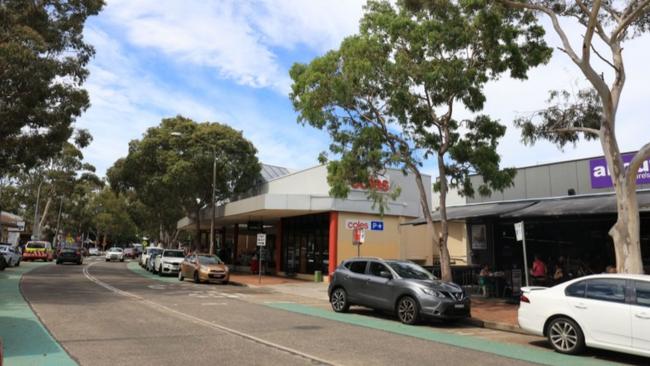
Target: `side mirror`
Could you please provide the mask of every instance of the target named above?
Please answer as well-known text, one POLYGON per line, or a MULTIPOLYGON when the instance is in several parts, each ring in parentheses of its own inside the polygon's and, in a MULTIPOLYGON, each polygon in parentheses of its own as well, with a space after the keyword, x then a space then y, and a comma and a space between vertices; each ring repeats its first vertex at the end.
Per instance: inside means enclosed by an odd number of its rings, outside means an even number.
POLYGON ((380 277, 385 278, 390 280, 391 278, 392 280, 392 276, 390 272, 386 271, 381 271, 380 273, 380 277))

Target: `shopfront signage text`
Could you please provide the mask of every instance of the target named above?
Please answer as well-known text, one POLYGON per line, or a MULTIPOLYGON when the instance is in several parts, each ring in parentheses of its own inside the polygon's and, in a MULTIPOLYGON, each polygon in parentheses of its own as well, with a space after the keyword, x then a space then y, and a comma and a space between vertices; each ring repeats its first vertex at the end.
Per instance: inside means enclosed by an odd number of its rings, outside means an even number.
POLYGON ((390 178, 386 175, 384 176, 378 176, 373 178, 371 177, 368 183, 354 183, 350 186, 352 190, 363 191, 367 191, 371 189, 374 189, 379 192, 390 192, 390 178))
MULTIPOLYGON (((613 186, 610 171, 607 165, 606 159, 603 157, 601 158, 591 159, 589 162, 591 181, 591 188, 608 188, 613 186)), ((650 159, 646 159, 641 165, 637 173, 637 184, 650 184, 650 159)), ((636 153, 622 154, 624 165, 627 168, 636 153)))
POLYGON ((375 231, 383 231, 384 227, 383 221, 359 220, 346 220, 345 225, 346 229, 350 230, 359 229, 375 231))

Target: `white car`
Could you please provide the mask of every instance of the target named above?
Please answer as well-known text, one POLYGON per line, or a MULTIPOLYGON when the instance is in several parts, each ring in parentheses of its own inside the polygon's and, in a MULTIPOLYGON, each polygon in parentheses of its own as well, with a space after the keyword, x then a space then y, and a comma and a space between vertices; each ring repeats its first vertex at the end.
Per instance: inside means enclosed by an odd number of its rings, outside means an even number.
POLYGON ((0 255, 4 255, 8 267, 15 266, 20 266, 21 256, 19 249, 11 245, 7 244, 0 244, 0 255))
POLYGON ((178 250, 164 249, 161 254, 155 258, 154 273, 158 273, 161 277, 165 274, 177 274, 180 269, 180 265, 183 261, 185 256, 184 252, 182 250, 178 250))
POLYGON ((97 247, 90 247, 88 251, 89 255, 92 256, 97 256, 99 255, 99 251, 97 247))
POLYGON ((146 268, 148 260, 152 253, 160 253, 164 250, 163 249, 155 247, 147 247, 140 257, 140 266, 144 268, 145 266, 146 268))
POLYGON ((518 315, 519 326, 523 329, 531 333, 547 337, 553 348, 560 353, 577 354, 584 350, 585 346, 622 352, 649 357, 650 353, 650 275, 602 274, 578 278, 550 288, 540 287, 523 287, 518 315))
POLYGON ((124 260, 124 256, 123 249, 118 247, 112 247, 106 252, 105 257, 106 261, 108 262, 114 260, 118 260, 121 262, 125 261, 124 260))

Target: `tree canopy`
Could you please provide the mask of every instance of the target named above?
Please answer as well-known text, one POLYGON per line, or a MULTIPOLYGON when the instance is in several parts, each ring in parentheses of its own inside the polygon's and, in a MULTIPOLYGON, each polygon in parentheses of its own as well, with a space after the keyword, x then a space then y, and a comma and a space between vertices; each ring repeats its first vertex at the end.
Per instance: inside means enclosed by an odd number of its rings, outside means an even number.
POLYGON ((251 142, 244 138, 242 133, 224 124, 208 122, 198 123, 184 117, 178 116, 173 118, 163 119, 160 125, 149 129, 141 140, 131 140, 128 156, 117 161, 107 174, 111 186, 118 191, 134 191, 138 200, 157 214, 158 224, 163 226, 167 232, 175 232, 177 220, 181 218, 182 214, 194 216, 200 208, 210 204, 212 199, 212 187, 213 155, 216 156, 217 174, 215 193, 217 202, 226 202, 230 199, 248 192, 259 182, 261 167, 255 155, 257 151, 251 142))
POLYGON ((83 38, 84 23, 89 16, 98 14, 105 3, 101 0, 88 0, 66 1, 61 0, 45 1, 3 0, 0 5, 0 122, 0 174, 19 168, 29 169, 38 164, 40 160, 58 152, 63 144, 73 135, 73 123, 89 105, 88 94, 81 87, 88 74, 86 66, 95 51, 83 38))
MULTIPOLYGON (((440 240, 434 234, 433 247, 439 249, 443 279, 450 279, 449 254, 446 246, 447 234, 445 202, 448 185, 459 189, 462 194, 471 195, 477 190, 481 195, 509 187, 515 174, 512 169, 499 169, 500 158, 496 151, 498 140, 505 132, 505 126, 485 115, 475 115, 471 118, 460 120, 455 117, 454 110, 463 108, 470 112, 480 112, 486 99, 482 89, 487 82, 507 72, 513 78, 525 78, 529 68, 548 61, 551 51, 543 41, 544 32, 530 12, 517 12, 483 1, 412 1, 399 1, 395 6, 387 1, 368 1, 359 34, 346 38, 337 49, 313 60, 308 64, 294 64, 290 72, 293 81, 291 98, 300 123, 328 130, 332 140, 330 150, 334 158, 328 165, 328 180, 335 196, 347 196, 350 184, 367 181, 375 175, 381 175, 387 167, 394 167, 415 176, 419 186, 422 211, 429 224, 433 225, 427 194, 430 187, 423 187, 420 170, 429 157, 434 157, 439 171, 436 187, 441 196, 442 231, 440 240), (483 184, 474 188, 467 176, 473 173, 483 175, 483 184)), ((390 197, 371 189, 368 196, 381 205, 390 197)), ((393 197, 399 193, 399 187, 393 187, 393 197)), ((327 161, 324 153, 320 160, 327 161)))

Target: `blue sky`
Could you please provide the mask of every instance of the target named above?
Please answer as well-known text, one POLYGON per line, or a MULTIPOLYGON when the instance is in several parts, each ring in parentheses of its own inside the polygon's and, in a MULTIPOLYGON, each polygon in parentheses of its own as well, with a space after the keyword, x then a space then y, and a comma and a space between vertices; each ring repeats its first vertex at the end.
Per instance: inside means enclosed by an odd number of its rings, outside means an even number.
MULTIPOLYGON (((119 158, 127 154, 129 141, 142 137, 147 128, 157 125, 161 119, 179 114, 200 121, 216 121, 231 125, 254 143, 262 162, 299 169, 316 165, 318 153, 327 149, 329 143, 326 133, 296 124, 296 115, 287 96, 290 86, 288 71, 294 62, 306 62, 336 47, 345 36, 355 33, 362 13, 363 1, 345 0, 234 0, 212 1, 190 0, 109 0, 103 12, 87 21, 85 39, 95 46, 97 52, 89 67, 91 73, 85 85, 91 97, 91 108, 77 121, 77 126, 89 129, 95 140, 85 151, 86 159, 97 167, 100 176, 119 158)), ((489 84, 486 89, 487 103, 484 111, 510 127, 499 149, 504 166, 523 166, 602 154, 600 144, 593 142, 560 150, 547 143, 539 143, 532 147, 521 145, 519 131, 510 125, 515 116, 537 110, 543 106, 549 89, 558 88, 576 89, 583 82, 581 75, 564 54, 556 51, 550 64, 531 72, 526 82, 503 79, 489 84)), ((648 36, 626 44, 628 80, 620 109, 617 132, 623 151, 636 150, 650 139, 646 118, 650 73, 643 72, 649 55, 648 36)), ((553 45, 559 44, 554 34, 548 34, 547 41, 553 45)), ((580 42, 579 34, 574 31, 573 42, 580 42)), ((429 165, 426 172, 435 175, 433 167, 429 165)), ((461 110, 458 118, 470 115, 461 110)), ((605 65, 596 65, 607 74, 605 65)), ((567 23, 570 31, 578 29, 567 23)))

